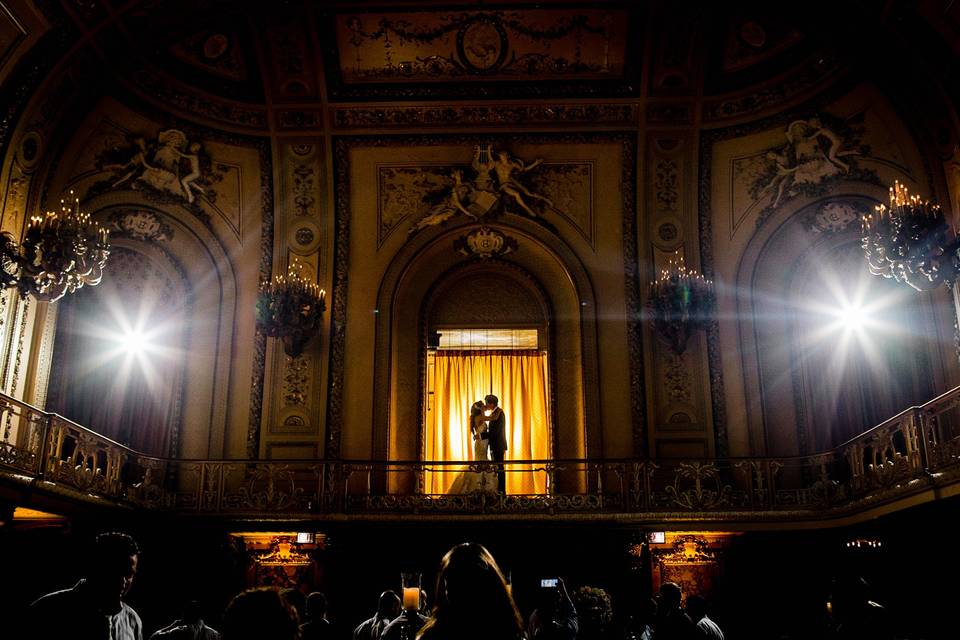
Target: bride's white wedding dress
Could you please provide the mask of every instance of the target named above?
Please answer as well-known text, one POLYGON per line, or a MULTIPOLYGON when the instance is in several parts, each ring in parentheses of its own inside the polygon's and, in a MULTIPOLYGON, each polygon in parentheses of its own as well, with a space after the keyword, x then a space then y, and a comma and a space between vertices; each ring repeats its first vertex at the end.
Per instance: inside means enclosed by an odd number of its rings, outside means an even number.
MULTIPOLYGON (((497 480, 496 473, 490 469, 486 471, 465 471, 459 472, 447 494, 467 494, 479 491, 497 493, 497 480)), ((489 454, 488 439, 474 439, 473 463, 486 463, 490 461, 489 454)), ((480 421, 476 431, 481 435, 487 431, 487 422, 480 421)))

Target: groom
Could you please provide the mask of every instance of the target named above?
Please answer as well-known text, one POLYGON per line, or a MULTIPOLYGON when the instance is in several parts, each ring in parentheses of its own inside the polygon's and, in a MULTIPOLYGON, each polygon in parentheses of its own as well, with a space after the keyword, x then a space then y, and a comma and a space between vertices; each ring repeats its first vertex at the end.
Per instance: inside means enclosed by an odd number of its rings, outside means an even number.
POLYGON ((491 458, 496 464, 498 492, 502 494, 506 494, 506 478, 503 463, 507 449, 507 442, 505 434, 505 415, 502 409, 498 406, 499 402, 496 395, 487 395, 484 399, 486 410, 491 412, 485 419, 489 424, 487 431, 480 438, 487 439, 491 458))

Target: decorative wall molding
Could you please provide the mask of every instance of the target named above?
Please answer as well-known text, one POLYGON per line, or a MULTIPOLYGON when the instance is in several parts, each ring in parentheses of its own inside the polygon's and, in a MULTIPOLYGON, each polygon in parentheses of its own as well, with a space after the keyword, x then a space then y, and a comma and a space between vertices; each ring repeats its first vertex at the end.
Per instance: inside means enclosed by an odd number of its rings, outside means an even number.
MULTIPOLYGON (((269 281, 272 276, 274 232, 274 202, 272 156, 269 142, 261 141, 258 145, 260 162, 261 198, 261 211, 262 221, 261 228, 259 278, 260 282, 269 281)), ((263 388, 266 365, 266 336, 257 330, 254 339, 254 362, 251 386, 250 411, 247 438, 247 456, 251 459, 259 458, 260 441, 263 407, 263 388)))
POLYGON ((703 120, 708 121, 718 121, 751 115, 764 110, 768 110, 782 104, 801 97, 841 75, 843 68, 838 58, 821 52, 809 60, 796 71, 785 78, 778 79, 761 88, 751 88, 749 92, 705 100, 703 107, 703 120))
POLYGON ((572 124, 634 128, 638 121, 639 107, 635 104, 611 103, 586 104, 518 105, 513 104, 495 105, 471 105, 457 104, 438 106, 332 107, 333 126, 338 129, 387 128, 462 126, 476 127, 485 126, 507 126, 556 125, 560 126, 572 124))
POLYGON ((129 76, 131 85, 142 98, 155 103, 160 103, 191 115, 197 115, 230 125, 261 131, 267 129, 267 114, 264 108, 219 99, 209 94, 200 94, 189 89, 181 83, 173 81, 162 72, 149 66, 144 66, 129 76))

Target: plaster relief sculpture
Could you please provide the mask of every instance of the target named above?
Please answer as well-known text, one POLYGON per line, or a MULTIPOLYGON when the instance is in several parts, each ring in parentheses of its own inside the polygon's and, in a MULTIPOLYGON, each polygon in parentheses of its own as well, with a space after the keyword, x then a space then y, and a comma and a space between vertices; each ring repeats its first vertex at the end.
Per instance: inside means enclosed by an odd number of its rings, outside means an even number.
POLYGON ((840 180, 879 183, 875 172, 860 167, 857 160, 870 154, 870 148, 861 142, 865 133, 862 114, 844 120, 825 114, 818 116, 791 122, 784 130, 785 144, 768 150, 756 156, 735 161, 734 166, 736 178, 746 183, 749 193, 756 201, 765 203, 758 224, 784 203, 797 196, 818 197, 826 194, 840 180))
POLYGON ((536 203, 550 208, 554 205, 548 196, 537 193, 521 182, 520 176, 539 166, 544 160, 537 159, 529 163, 512 156, 506 150, 494 150, 490 144, 475 146, 471 166, 473 177, 465 181, 465 172, 459 168, 451 171, 452 183, 441 195, 440 202, 435 205, 410 228, 408 233, 412 234, 425 228, 442 224, 454 217, 461 214, 475 221, 491 217, 498 212, 510 212, 538 219, 541 214, 532 207, 536 203))
POLYGON ((95 191, 122 188, 141 189, 146 193, 151 193, 165 201, 172 199, 184 201, 189 205, 195 205, 197 198, 202 196, 211 203, 215 201, 215 193, 211 188, 212 184, 222 179, 222 172, 216 170, 199 142, 191 142, 181 130, 169 129, 159 132, 155 141, 149 142, 142 136, 129 137, 128 146, 109 149, 98 156, 97 165, 100 169, 113 172, 114 178, 95 186, 95 191))

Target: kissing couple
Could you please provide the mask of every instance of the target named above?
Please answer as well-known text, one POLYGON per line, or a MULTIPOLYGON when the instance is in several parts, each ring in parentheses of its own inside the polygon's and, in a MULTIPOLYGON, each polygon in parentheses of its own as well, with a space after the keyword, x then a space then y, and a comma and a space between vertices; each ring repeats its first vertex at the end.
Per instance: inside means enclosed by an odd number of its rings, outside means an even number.
POLYGON ((505 431, 506 419, 503 409, 499 407, 499 399, 494 395, 486 395, 484 400, 475 402, 470 409, 469 427, 473 443, 473 462, 481 464, 490 461, 497 463, 495 471, 464 471, 459 474, 448 492, 450 494, 466 494, 480 491, 493 492, 495 479, 496 491, 502 494, 506 492, 506 479, 503 464, 507 447, 507 443, 505 431))

